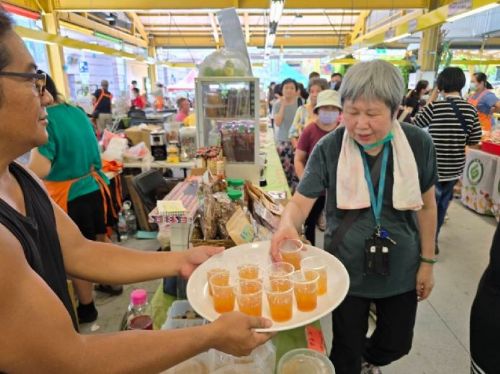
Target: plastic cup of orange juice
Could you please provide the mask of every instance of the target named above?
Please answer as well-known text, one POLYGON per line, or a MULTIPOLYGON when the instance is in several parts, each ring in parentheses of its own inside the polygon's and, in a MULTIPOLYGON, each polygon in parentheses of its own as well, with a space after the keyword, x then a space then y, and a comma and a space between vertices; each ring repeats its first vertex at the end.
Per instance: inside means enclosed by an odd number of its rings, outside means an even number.
POLYGON ((319 274, 318 285, 318 296, 325 295, 327 292, 327 269, 325 264, 320 257, 316 256, 310 256, 302 259, 301 264, 301 268, 303 272, 310 270, 314 270, 319 274))
POLYGON ((319 274, 313 270, 308 270, 303 272, 297 271, 292 275, 292 279, 297 307, 299 310, 304 312, 313 311, 317 306, 317 294, 319 274))
POLYGON ((229 312, 234 310, 235 302, 235 294, 234 285, 228 275, 224 273, 216 273, 209 278, 210 287, 212 291, 212 297, 214 309, 219 313, 224 313, 229 312))
POLYGON ((303 248, 303 244, 300 240, 294 239, 286 239, 279 244, 279 250, 282 257, 282 261, 289 263, 294 266, 295 270, 300 270, 300 262, 302 258, 301 253, 303 248))
POLYGON ((259 266, 255 264, 244 264, 237 267, 238 273, 240 279, 253 280, 259 279, 261 276, 261 274, 259 266))
POLYGON ((295 272, 295 267, 291 264, 287 262, 276 262, 269 265, 266 269, 266 275, 267 275, 269 279, 285 278, 289 279, 291 275, 295 272))
POLYGON ((271 319, 276 322, 284 322, 290 320, 293 315, 293 284, 291 280, 284 277, 279 278, 271 278, 265 281, 265 290, 270 310, 271 319))
POLYGON ((239 311, 246 314, 250 316, 262 316, 262 283, 257 280, 249 280, 240 278, 237 285, 236 290, 236 296, 238 304, 239 311))
POLYGON ((212 296, 212 290, 209 281, 212 276, 221 272, 224 276, 218 279, 218 282, 222 285, 227 285, 229 282, 229 270, 219 267, 214 267, 216 268, 209 269, 207 272, 207 276, 208 288, 210 296, 212 296))

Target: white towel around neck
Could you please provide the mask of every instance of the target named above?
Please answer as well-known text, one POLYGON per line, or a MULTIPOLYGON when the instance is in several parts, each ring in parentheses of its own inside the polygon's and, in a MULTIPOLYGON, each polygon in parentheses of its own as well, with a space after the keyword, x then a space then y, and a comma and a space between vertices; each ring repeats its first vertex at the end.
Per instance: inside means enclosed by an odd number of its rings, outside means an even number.
MULTIPOLYGON (((420 188, 418 170, 414 155, 409 143, 398 121, 394 120, 392 126, 393 137, 391 141, 393 158, 393 207, 398 210, 418 210, 422 208, 423 204, 420 188)), ((369 190, 364 173, 364 167, 360 149, 356 142, 349 136, 347 128, 344 133, 337 171, 336 191, 337 201, 337 208, 350 210, 367 208, 371 206, 369 190)))

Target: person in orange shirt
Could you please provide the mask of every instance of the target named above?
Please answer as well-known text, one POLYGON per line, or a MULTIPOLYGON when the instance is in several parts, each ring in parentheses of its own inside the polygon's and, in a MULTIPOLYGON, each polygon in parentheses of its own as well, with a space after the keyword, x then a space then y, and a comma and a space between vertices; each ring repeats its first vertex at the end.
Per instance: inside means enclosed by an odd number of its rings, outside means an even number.
POLYGON ((478 112, 479 121, 481 125, 483 132, 490 132, 494 124, 493 112, 500 112, 500 101, 491 90, 493 88, 487 80, 487 76, 483 73, 474 73, 471 79, 470 89, 474 92, 468 99, 469 103, 475 106, 478 112))

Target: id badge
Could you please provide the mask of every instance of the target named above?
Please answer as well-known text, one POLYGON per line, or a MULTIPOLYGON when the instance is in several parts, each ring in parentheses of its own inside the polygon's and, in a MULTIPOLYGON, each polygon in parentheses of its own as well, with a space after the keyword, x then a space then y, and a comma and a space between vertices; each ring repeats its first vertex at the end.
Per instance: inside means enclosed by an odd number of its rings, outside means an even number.
POLYGON ((369 275, 377 275, 386 276, 390 275, 390 244, 387 240, 383 239, 376 235, 373 235, 365 240, 364 260, 364 274, 369 275))

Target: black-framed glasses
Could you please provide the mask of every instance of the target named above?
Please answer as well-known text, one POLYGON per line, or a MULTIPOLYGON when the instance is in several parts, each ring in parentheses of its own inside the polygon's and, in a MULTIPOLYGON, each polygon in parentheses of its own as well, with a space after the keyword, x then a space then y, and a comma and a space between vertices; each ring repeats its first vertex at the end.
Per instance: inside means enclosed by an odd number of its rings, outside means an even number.
POLYGON ((23 78, 30 79, 32 80, 34 85, 37 90, 38 94, 41 96, 44 94, 46 86, 46 81, 47 75, 40 71, 35 72, 37 73, 32 73, 10 72, 6 72, 0 71, 0 76, 6 76, 19 77, 23 78))

